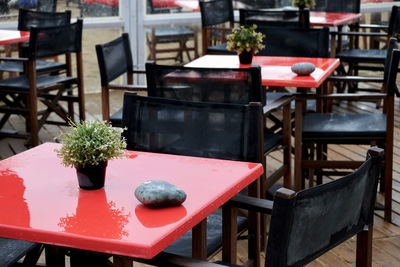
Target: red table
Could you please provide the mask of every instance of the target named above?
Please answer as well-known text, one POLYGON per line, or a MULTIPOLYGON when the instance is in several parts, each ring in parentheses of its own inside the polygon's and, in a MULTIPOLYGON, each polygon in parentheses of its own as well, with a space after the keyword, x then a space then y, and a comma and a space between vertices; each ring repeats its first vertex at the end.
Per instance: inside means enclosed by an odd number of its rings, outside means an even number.
POLYGON ((212 159, 130 151, 125 159, 109 160, 106 176, 106 181, 104 189, 89 191, 79 189, 75 169, 64 167, 54 151, 58 144, 46 143, 0 162, 0 236, 37 242, 53 245, 70 247, 132 257, 151 258, 160 252, 228 200, 263 174, 262 164, 212 159), (140 204, 134 195, 135 188, 142 183, 154 179, 166 180, 187 192, 187 199, 181 206, 158 209, 150 209, 140 204))
MULTIPOLYGON (((325 80, 338 67, 340 63, 339 59, 331 58, 312 58, 290 57, 280 57, 258 56, 254 56, 252 64, 261 66, 262 70, 262 85, 265 86, 301 87, 310 88, 318 88, 325 80), (316 70, 309 76, 298 76, 290 70, 293 64, 300 62, 308 62, 312 63, 316 66, 316 70)), ((228 68, 248 67, 250 65, 241 65, 237 55, 205 55, 185 65, 188 67, 205 67, 228 68)))
POLYGON ((29 37, 30 33, 25 31, 11 30, 0 30, 0 45, 4 45, 23 42, 29 41, 29 37))
POLYGON ((325 12, 317 12, 314 11, 310 12, 310 23, 312 26, 333 27, 342 26, 348 24, 349 24, 360 18, 362 14, 360 13, 347 13, 325 12))

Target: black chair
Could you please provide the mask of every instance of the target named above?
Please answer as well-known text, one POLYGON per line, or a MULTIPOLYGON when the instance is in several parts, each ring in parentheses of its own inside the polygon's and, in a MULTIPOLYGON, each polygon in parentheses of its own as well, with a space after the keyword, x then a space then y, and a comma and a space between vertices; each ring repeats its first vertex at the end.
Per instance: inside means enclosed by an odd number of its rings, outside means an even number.
MULTIPOLYGON (((197 35, 197 31, 193 30, 193 29, 186 26, 169 25, 160 26, 152 27, 150 32, 146 36, 149 49, 150 53, 148 59, 155 62, 159 60, 168 60, 173 59, 183 64, 183 53, 185 52, 189 61, 191 60, 190 51, 194 51, 194 58, 198 58, 197 35), (157 48, 157 44, 164 44, 167 43, 176 43, 178 47, 174 48, 169 47, 167 48, 157 48), (170 57, 157 57, 157 54, 166 53, 170 53, 172 52, 177 52, 176 56, 170 57), (191 48, 186 44, 189 40, 193 40, 194 44, 191 48)), ((148 0, 147 5, 149 8, 151 14, 157 14, 170 13, 171 9, 164 8, 160 9, 154 8, 153 5, 152 0, 148 0)))
MULTIPOLYGON (((183 101, 161 98, 137 96, 127 91, 124 96, 123 125, 126 129, 124 133, 127 143, 127 149, 152 152, 202 157, 234 160, 254 162, 260 162, 262 134, 261 120, 262 116, 262 107, 260 103, 255 103, 247 105, 183 101)), ((207 257, 211 256, 222 244, 222 218, 220 212, 213 212, 207 219, 207 253, 207 257)), ((192 256, 192 235, 189 231, 165 250, 181 255, 192 256)), ((238 231, 243 230, 246 226, 246 218, 240 217, 238 231)), ((255 185, 249 187, 249 192, 254 193, 255 185)), ((235 238, 238 233, 235 231, 235 238)))
POLYGON ((199 0, 199 4, 200 8, 202 25, 202 47, 203 55, 208 53, 215 54, 235 54, 235 52, 230 51, 226 49, 226 36, 230 33, 234 26, 234 15, 233 11, 232 0, 199 0))
POLYGON ((263 56, 283 56, 306 57, 329 57, 329 28, 315 29, 296 28, 280 26, 271 26, 259 23, 257 30, 265 35, 265 39, 266 47, 262 50, 260 50, 258 55, 263 56))
POLYGON ((43 250, 43 246, 40 244, 21 240, 17 240, 5 238, 0 238, 0 265, 5 267, 10 266, 14 266, 18 261, 24 257, 22 264, 22 266, 35 266, 39 258, 41 253, 43 250))
MULTIPOLYGON (((287 189, 280 189, 276 194, 273 202, 266 200, 256 199, 243 196, 236 196, 224 206, 224 212, 234 217, 237 212, 237 207, 264 213, 271 214, 271 219, 268 242, 266 253, 265 266, 304 266, 357 234, 356 249, 356 266, 372 266, 372 241, 374 209, 378 179, 383 156, 383 150, 376 148, 370 148, 366 160, 362 166, 353 173, 335 181, 326 184, 301 191, 296 193, 287 189)), ((165 253, 161 253, 151 260, 142 262, 158 266, 222 266, 217 264, 199 261, 165 253)), ((236 255, 225 255, 222 260, 236 262, 236 255)), ((231 220, 230 227, 235 227, 235 220, 231 220)))
POLYGON ((343 175, 337 170, 344 169, 354 169, 359 167, 362 162, 354 160, 331 160, 328 156, 327 146, 331 144, 345 144, 349 145, 370 144, 376 145, 385 149, 385 160, 383 176, 380 190, 385 192, 384 201, 384 216, 386 221, 391 221, 392 197, 393 147, 394 121, 394 93, 396 85, 397 69, 399 64, 400 50, 394 49, 387 77, 386 88, 386 94, 334 94, 317 96, 317 99, 322 99, 332 101, 372 101, 383 100, 383 109, 368 113, 345 113, 341 112, 329 113, 302 113, 302 101, 312 96, 296 98, 295 136, 295 189, 301 188, 301 181, 302 169, 308 169, 311 176, 315 170, 317 174, 317 182, 321 183, 322 175, 343 175), (322 171, 325 169, 334 169, 334 171, 322 171), (303 158, 303 155, 308 155, 308 157, 303 158), (309 148, 308 152, 304 149, 309 148))
MULTIPOLYGON (((18 18, 18 30, 23 31, 30 31, 31 26, 42 27, 48 27, 65 25, 70 24, 71 15, 71 11, 60 12, 56 13, 45 12, 28 10, 29 9, 19 9, 18 18)), ((67 64, 55 61, 45 60, 36 60, 36 70, 39 72, 56 72, 65 71, 67 67, 67 64)), ((20 73, 24 72, 24 67, 22 62, 18 61, 8 61, 0 64, 0 72, 11 72, 20 73)), ((20 48, 21 54, 25 53, 22 51, 28 49, 28 43, 22 45, 20 48)))
POLYGON ((339 0, 335 1, 325 0, 316 0, 316 4, 314 8, 311 9, 314 11, 330 12, 351 13, 360 13, 360 0, 339 0))
POLYGON ((135 70, 133 64, 129 35, 124 32, 121 36, 107 43, 96 45, 96 50, 101 79, 102 93, 102 119, 111 122, 113 126, 121 126, 122 122, 122 107, 110 116, 110 90, 139 91, 144 91, 148 87, 142 86, 134 86, 133 83, 134 74, 145 74, 145 70, 135 70), (111 84, 112 81, 125 74, 127 75, 127 84, 121 85, 111 84))
POLYGON ((38 0, 37 3, 37 11, 52 12, 56 12, 57 6, 57 0, 38 0))
POLYGON ((309 9, 297 10, 266 10, 258 9, 260 10, 252 9, 240 9, 239 12, 240 20, 240 24, 246 26, 250 26, 254 24, 258 25, 260 24, 268 26, 285 26, 289 27, 310 28, 310 20, 309 9))
POLYGON ((27 134, 17 132, 11 133, 3 130, 0 135, 5 136, 19 138, 29 138, 30 146, 35 146, 39 144, 39 137, 38 133, 44 123, 49 123, 67 125, 68 120, 73 120, 75 116, 73 106, 73 104, 77 102, 79 106, 79 119, 84 121, 85 117, 83 79, 82 56, 81 48, 82 40, 82 20, 78 19, 77 23, 55 27, 41 28, 31 27, 29 45, 26 58, 18 58, 14 59, 6 58, 0 58, 0 60, 12 60, 24 62, 25 74, 16 77, 0 80, 0 97, 4 104, 0 108, 0 112, 4 114, 0 122, 0 128, 3 128, 10 116, 14 114, 21 115, 24 117, 27 123, 27 134), (71 61, 71 54, 76 54, 76 75, 73 75, 72 69, 68 69, 66 75, 39 75, 35 68, 37 58, 66 55, 66 62, 71 61), (63 121, 49 121, 49 115, 54 112, 63 121), (44 106, 43 110, 39 110, 37 102, 39 100, 44 106), (68 110, 66 110, 62 103, 68 104, 68 110), (78 90, 74 96, 74 89, 78 90))
MULTIPOLYGON (((387 54, 387 49, 361 49, 357 47, 340 52, 335 56, 340 59, 341 63, 340 74, 344 74, 348 75, 357 76, 359 70, 379 71, 383 71, 385 61, 387 54), (345 63, 348 67, 347 72, 345 69, 345 63)), ((382 37, 386 38, 388 44, 390 37, 397 37, 400 32, 400 10, 398 6, 393 6, 390 17, 389 25, 386 32, 342 32, 337 34, 340 36, 351 36, 355 38, 364 37, 382 37)), ((382 26, 369 25, 368 27, 372 29, 380 29, 382 26)), ((357 87, 350 89, 353 90, 357 90, 357 87)))
MULTIPOLYGON (((290 118, 285 116, 290 116, 290 105, 288 105, 289 100, 284 98, 275 98, 273 102, 267 100, 263 89, 261 85, 261 69, 257 65, 250 68, 233 69, 215 68, 193 68, 187 67, 159 65, 152 63, 146 63, 146 72, 148 92, 148 96, 190 101, 221 103, 248 104, 250 102, 261 102, 264 108, 264 115, 266 118, 274 111, 283 109, 284 115, 284 119, 281 123, 282 128, 274 127, 264 129, 264 143, 263 150, 265 156, 278 149, 284 147, 284 154, 283 166, 267 178, 263 183, 263 192, 266 192, 280 177, 284 176, 284 186, 290 188, 290 168, 290 118)), ((260 161, 265 167, 266 165, 264 158, 260 161)))

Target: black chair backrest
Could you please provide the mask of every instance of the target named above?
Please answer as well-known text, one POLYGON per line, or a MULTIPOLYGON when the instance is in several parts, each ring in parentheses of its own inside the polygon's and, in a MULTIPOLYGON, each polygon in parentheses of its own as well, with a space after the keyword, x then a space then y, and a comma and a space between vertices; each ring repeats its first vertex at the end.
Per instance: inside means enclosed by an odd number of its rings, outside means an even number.
POLYGON ((182 101, 162 98, 148 97, 143 97, 127 92, 124 97, 122 126, 126 128, 123 134, 127 141, 127 149, 172 154, 244 161, 260 162, 261 130, 262 106, 258 103, 253 103, 249 105, 182 101))
POLYGON ((52 12, 56 12, 57 6, 57 0, 38 0, 37 3, 37 11, 52 12))
POLYGON ((260 23, 258 26, 257 31, 265 34, 265 48, 259 51, 258 55, 263 56, 283 56, 306 57, 329 57, 329 28, 315 29, 294 28, 288 27, 266 26, 260 23))
POLYGON ((76 23, 66 25, 62 25, 54 27, 31 27, 30 35, 29 48, 27 57, 31 60, 35 60, 37 58, 47 57, 51 57, 64 54, 73 53, 77 53, 81 52, 82 44, 82 27, 83 23, 82 19, 78 19, 76 23))
POLYGON ((396 38, 392 38, 389 40, 389 44, 387 49, 387 53, 385 61, 384 74, 384 81, 387 81, 388 79, 390 68, 392 62, 393 52, 394 49, 398 50, 399 49, 399 45, 396 38))
POLYGON ((133 65, 131 49, 130 45, 129 36, 127 33, 123 33, 121 36, 107 43, 100 45, 101 44, 96 45, 96 50, 100 72, 101 78, 101 82, 102 86, 107 86, 111 81, 133 69, 133 65))
POLYGON ((265 106, 265 94, 262 87, 261 78, 261 68, 258 66, 253 66, 249 68, 236 69, 214 68, 192 68, 180 66, 173 66, 159 65, 152 63, 147 63, 146 68, 147 88, 149 96, 191 101, 213 102, 243 104, 247 104, 250 102, 260 102, 265 106))
POLYGON ((387 77, 386 87, 386 91, 388 96, 394 96, 396 91, 396 84, 398 69, 400 58, 400 49, 399 51, 397 43, 394 49, 393 48, 391 59, 390 61, 390 65, 387 77))
POLYGON ((221 24, 227 22, 234 22, 234 15, 233 11, 232 0, 199 0, 200 9, 201 15, 202 26, 204 27, 209 26, 221 24))
POLYGON ((19 9, 18 22, 18 30, 23 31, 29 31, 32 26, 41 27, 48 27, 64 25, 69 24, 71 19, 71 11, 69 10, 62 12, 53 13, 47 12, 36 11, 25 9, 19 9))
POLYGON ((389 21, 388 30, 388 34, 392 35, 395 37, 399 37, 400 29, 400 10, 399 6, 393 6, 392 9, 389 21))
POLYGON ((335 1, 329 0, 316 0, 316 4, 314 8, 311 10, 319 11, 330 12, 347 13, 345 12, 352 13, 360 13, 360 0, 333 0, 335 1))
POLYGON ((266 266, 303 266, 314 259, 368 227, 373 225, 374 206, 378 180, 381 168, 382 155, 369 155, 365 163, 353 173, 335 181, 300 191, 291 198, 282 198, 277 194, 274 199, 266 257, 266 266))
POLYGON ((240 24, 246 26, 250 26, 254 24, 259 25, 257 24, 261 23, 268 26, 285 26, 292 27, 309 28, 310 24, 309 9, 305 9, 300 11, 296 10, 266 10, 258 9, 260 10, 250 9, 239 9, 240 20, 240 24))

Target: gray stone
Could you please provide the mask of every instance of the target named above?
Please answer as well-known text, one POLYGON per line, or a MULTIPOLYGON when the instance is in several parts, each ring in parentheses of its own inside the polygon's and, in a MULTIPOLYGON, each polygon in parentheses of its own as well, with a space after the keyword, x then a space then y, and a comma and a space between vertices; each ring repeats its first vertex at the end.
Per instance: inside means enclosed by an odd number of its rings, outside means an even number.
POLYGON ((305 76, 311 74, 315 69, 315 65, 311 63, 305 62, 300 62, 302 63, 297 63, 292 65, 291 70, 295 73, 300 76, 305 76))
POLYGON ((176 206, 180 205, 182 203, 186 200, 186 193, 182 190, 178 188, 174 185, 166 181, 158 180, 151 180, 146 182, 145 182, 136 188, 135 193, 136 198, 143 204, 150 207, 176 206))

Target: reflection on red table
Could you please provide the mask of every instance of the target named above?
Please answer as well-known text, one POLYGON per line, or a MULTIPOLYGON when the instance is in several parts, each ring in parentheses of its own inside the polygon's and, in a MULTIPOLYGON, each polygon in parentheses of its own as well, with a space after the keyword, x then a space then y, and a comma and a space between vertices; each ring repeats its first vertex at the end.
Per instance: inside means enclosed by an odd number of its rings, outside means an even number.
POLYGON ((14 30, 0 30, 0 45, 3 45, 16 43, 29 41, 29 37, 30 33, 29 32, 14 30))
POLYGON ((149 258, 153 257, 262 174, 263 170, 261 164, 141 152, 128 152, 127 158, 108 161, 105 189, 89 191, 79 190, 75 169, 64 167, 54 151, 58 144, 46 143, 0 162, 0 236, 31 241, 134 257, 149 258), (134 195, 135 188, 144 182, 153 179, 166 180, 187 192, 187 198, 182 206, 158 209, 152 209, 142 206, 134 195), (9 207, 13 207, 13 212, 9 213, 9 207), (7 211, 7 216, 2 215, 7 211))
POLYGON ((313 26, 334 27, 348 24, 352 22, 361 17, 361 13, 347 13, 325 12, 316 12, 312 11, 311 13, 310 11, 310 24, 313 26))
MULTIPOLYGON (((331 58, 312 58, 290 57, 280 57, 258 56, 254 56, 252 64, 261 66, 262 70, 262 86, 269 86, 299 87, 314 88, 319 87, 332 72, 338 67, 340 62, 339 59, 331 58), (299 76, 291 71, 291 67, 294 63, 307 62, 312 63, 316 66, 316 70, 308 76, 299 76)), ((251 65, 241 65, 237 55, 206 55, 195 60, 185 65, 188 67, 205 67, 228 68, 247 67, 251 65)))

